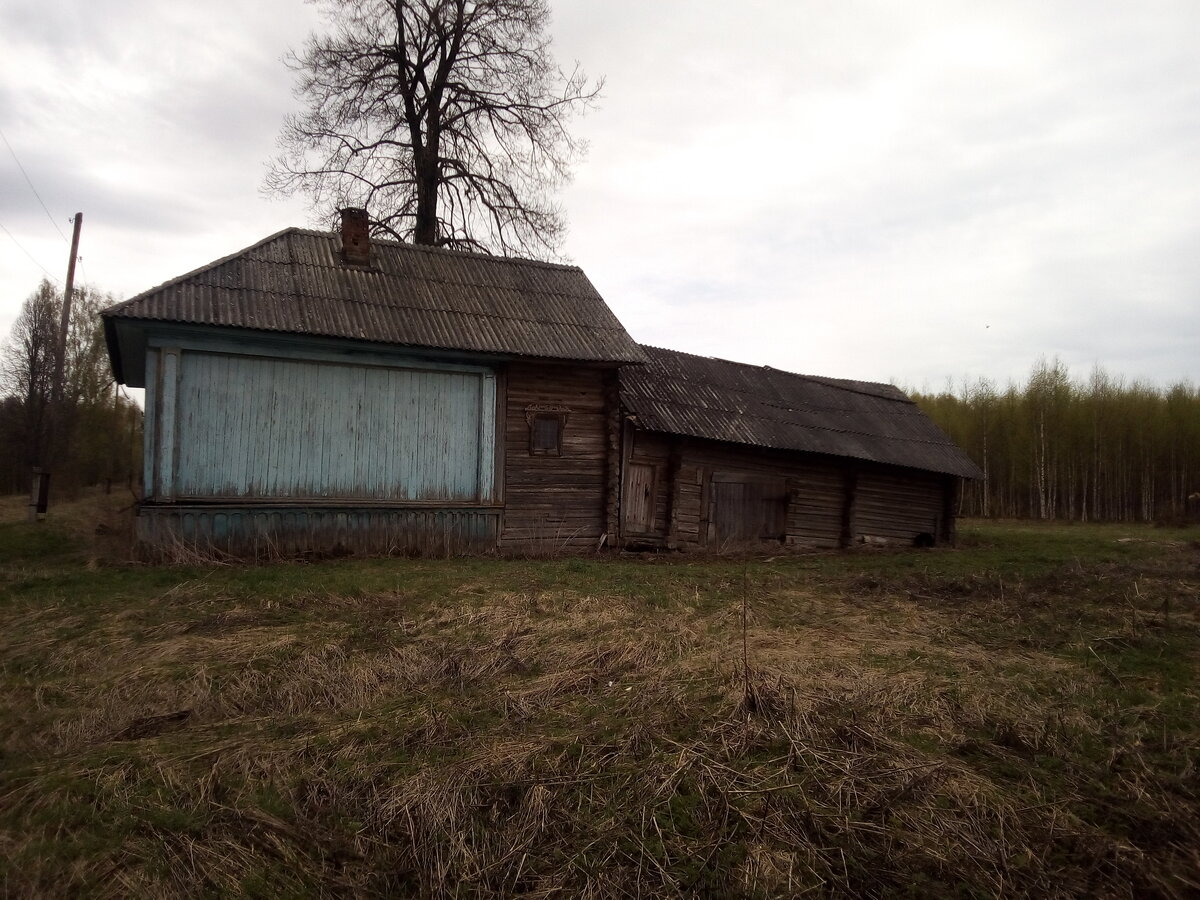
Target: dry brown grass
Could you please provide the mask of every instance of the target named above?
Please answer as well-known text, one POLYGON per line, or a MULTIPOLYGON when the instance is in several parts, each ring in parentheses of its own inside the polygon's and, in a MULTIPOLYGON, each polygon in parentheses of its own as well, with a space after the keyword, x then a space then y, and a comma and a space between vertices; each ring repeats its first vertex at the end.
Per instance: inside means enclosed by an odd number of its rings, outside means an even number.
POLYGON ((319 577, 326 569, 189 570, 150 591, 137 569, 94 597, 70 576, 27 588, 3 608, 3 686, 0 704, 0 855, 6 895, 255 895, 488 897, 853 896, 1187 897, 1200 890, 1197 697, 1193 677, 1200 637, 1195 550, 1180 542, 1125 568, 1070 559, 1046 576, 963 570, 958 557, 925 557, 955 570, 859 573, 840 556, 797 562, 689 563, 687 567, 490 562, 345 565, 347 589, 248 589, 248 578, 319 577), (748 659, 742 658, 744 584, 748 659), (357 589, 373 577, 395 586, 357 589))

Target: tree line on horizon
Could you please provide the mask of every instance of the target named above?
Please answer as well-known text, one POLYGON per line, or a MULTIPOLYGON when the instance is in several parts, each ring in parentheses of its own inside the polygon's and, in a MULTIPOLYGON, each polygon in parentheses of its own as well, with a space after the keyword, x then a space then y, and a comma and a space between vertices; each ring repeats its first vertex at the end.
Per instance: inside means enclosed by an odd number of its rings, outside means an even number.
MULTIPOLYGON (((1095 369, 1087 379, 1074 381, 1060 360, 1037 362, 1025 384, 1000 386, 983 377, 937 393, 909 390, 909 396, 982 468, 983 479, 964 481, 958 512, 966 516, 1085 521, 1172 522, 1198 516, 1200 502, 1200 388, 1186 381, 1164 388, 1095 369)), ((137 491, 141 464, 142 410, 113 383, 99 312, 116 298, 85 285, 74 296, 65 353, 65 375, 60 398, 54 399, 62 293, 45 279, 27 299, 3 347, 0 374, 0 494, 28 492, 33 465, 41 465, 53 471, 55 494, 70 494, 85 486, 124 482, 137 491)))
POLYGON ((0 354, 0 457, 0 495, 28 492, 34 465, 51 471, 51 496, 72 495, 82 487, 123 482, 136 489, 140 473, 142 411, 113 381, 99 312, 116 301, 112 295, 86 285, 73 291, 70 322, 64 352, 64 378, 60 389, 57 384, 63 293, 45 278, 25 301, 0 354))
POLYGON ((1036 362, 1026 383, 1001 387, 984 377, 938 393, 908 391, 911 398, 982 468, 985 477, 964 483, 959 507, 961 515, 1079 521, 1176 522, 1196 516, 1200 489, 1200 389, 1186 380, 1165 388, 1111 374, 1099 366, 1084 380, 1073 380, 1064 364, 1056 360, 1036 362))
MULTIPOLYGON (((569 134, 569 121, 595 104, 602 82, 591 82, 578 70, 563 74, 550 53, 548 0, 505 0, 477 5, 408 0, 318 0, 330 27, 287 57, 304 110, 287 118, 265 185, 271 193, 308 195, 315 213, 326 216, 351 203, 372 210, 371 231, 418 243, 501 253, 555 254, 565 223, 553 198, 583 147, 569 134)), ((1074 381, 1058 360, 1036 364, 1026 384, 1001 387, 985 377, 939 393, 908 392, 936 423, 980 464, 985 478, 964 483, 960 510, 964 515, 1078 520, 1159 521, 1187 516, 1190 496, 1200 491, 1200 390, 1186 382, 1164 389, 1097 370, 1086 380, 1074 381)), ((56 400, 57 329, 63 297, 45 280, 24 304, 0 359, 0 493, 28 491, 32 465, 50 465, 59 490, 126 478, 135 486, 141 454, 141 410, 112 383, 98 311, 114 299, 87 286, 76 296, 61 400, 56 400)))

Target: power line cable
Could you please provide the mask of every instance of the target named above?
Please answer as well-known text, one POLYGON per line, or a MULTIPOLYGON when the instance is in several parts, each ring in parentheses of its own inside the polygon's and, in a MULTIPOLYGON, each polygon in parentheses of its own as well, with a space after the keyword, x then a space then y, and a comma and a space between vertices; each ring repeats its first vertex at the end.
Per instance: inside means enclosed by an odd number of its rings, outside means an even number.
POLYGON ((45 212, 51 223, 65 242, 68 240, 62 230, 54 219, 35 187, 8 140, 0 129, 0 137, 8 147, 9 151, 29 186, 45 212))
POLYGON ((49 272, 15 237, 1 222, 0 224, 0 230, 3 230, 18 248, 22 250, 36 266, 44 272, 46 276, 55 282, 61 284, 61 280, 49 272))

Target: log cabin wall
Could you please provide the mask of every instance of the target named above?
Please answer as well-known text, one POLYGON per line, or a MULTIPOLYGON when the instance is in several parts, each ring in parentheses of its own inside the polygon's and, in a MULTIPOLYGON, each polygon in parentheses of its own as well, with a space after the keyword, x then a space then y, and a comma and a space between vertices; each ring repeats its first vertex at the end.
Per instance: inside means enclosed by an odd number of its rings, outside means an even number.
POLYGON ((501 551, 517 553, 542 553, 596 549, 607 532, 610 514, 615 518, 615 506, 610 510, 609 483, 616 484, 616 445, 612 373, 601 369, 576 366, 515 363, 507 367, 505 378, 507 399, 503 414, 503 525, 499 544, 501 551), (564 420, 559 454, 531 450, 531 420, 538 415, 561 415, 564 420))
POLYGON ((681 546, 704 546, 716 548, 725 543, 754 539, 748 535, 729 536, 721 534, 721 523, 714 518, 714 483, 735 483, 739 477, 763 485, 765 489, 757 495, 761 503, 777 496, 783 509, 776 514, 783 516, 785 524, 781 543, 796 547, 835 547, 839 545, 844 497, 844 464, 811 455, 793 454, 761 448, 731 446, 709 441, 690 441, 685 444, 679 490, 678 539, 681 546))
POLYGON ((925 532, 941 542, 953 540, 953 499, 957 478, 846 459, 831 458, 644 432, 627 423, 623 435, 622 542, 627 546, 651 546, 674 549, 716 549, 749 540, 745 532, 730 536, 728 526, 713 515, 723 499, 741 497, 745 509, 779 500, 780 508, 765 516, 757 512, 749 531, 780 516, 785 524, 777 540, 790 547, 835 548, 869 537, 908 543, 925 532))
POLYGON ((927 535, 936 542, 953 539, 950 529, 953 517, 954 480, 936 474, 874 466, 863 470, 857 478, 857 500, 854 521, 855 535, 909 543, 919 535, 927 535))
POLYGON ((620 370, 620 398, 625 419, 622 532, 625 543, 714 549, 754 542, 820 547, 846 546, 865 537, 897 541, 952 541, 959 479, 983 477, 980 468, 901 391, 893 385, 812 376, 643 345, 647 362, 620 370))

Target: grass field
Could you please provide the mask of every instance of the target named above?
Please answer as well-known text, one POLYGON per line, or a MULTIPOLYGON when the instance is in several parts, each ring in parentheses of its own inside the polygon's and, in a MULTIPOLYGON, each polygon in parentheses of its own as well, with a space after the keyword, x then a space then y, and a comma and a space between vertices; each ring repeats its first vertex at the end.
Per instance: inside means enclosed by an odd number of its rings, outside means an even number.
POLYGON ((119 563, 123 533, 105 498, 89 498, 37 526, 21 524, 19 499, 0 508, 0 894, 7 896, 782 896, 1195 896, 1200 890, 1200 530, 966 522, 958 550, 882 551, 755 558, 616 557, 539 560, 345 560, 267 565, 155 568, 119 563))

